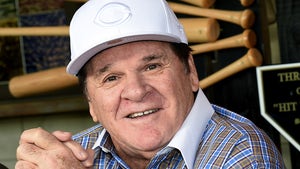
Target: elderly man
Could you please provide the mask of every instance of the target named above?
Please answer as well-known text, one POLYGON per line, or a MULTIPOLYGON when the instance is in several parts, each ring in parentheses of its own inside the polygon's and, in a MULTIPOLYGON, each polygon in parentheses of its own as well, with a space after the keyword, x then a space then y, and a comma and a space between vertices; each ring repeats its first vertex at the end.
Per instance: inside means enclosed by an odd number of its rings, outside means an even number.
POLYGON ((50 133, 40 128, 27 130, 22 134, 17 152, 18 161, 15 168, 85 168, 93 166, 95 168, 130 168, 134 169, 149 168, 256 168, 285 168, 280 154, 268 136, 247 119, 215 105, 211 105, 199 87, 197 73, 188 43, 183 28, 164 0, 90 0, 75 13, 70 26, 71 49, 72 55, 66 71, 77 76, 88 102, 92 119, 100 124, 71 137, 70 133, 58 132, 50 133))

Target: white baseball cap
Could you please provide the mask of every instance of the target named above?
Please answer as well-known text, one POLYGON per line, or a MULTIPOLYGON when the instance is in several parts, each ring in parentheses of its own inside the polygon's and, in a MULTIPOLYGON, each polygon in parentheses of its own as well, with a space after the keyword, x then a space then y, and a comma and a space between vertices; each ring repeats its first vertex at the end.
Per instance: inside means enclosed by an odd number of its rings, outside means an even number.
POLYGON ((67 72, 71 74, 76 75, 83 66, 88 60, 99 52, 111 47, 131 42, 145 40, 153 40, 188 44, 187 39, 183 27, 179 22, 173 11, 170 8, 165 0, 90 0, 79 8, 74 15, 70 24, 71 61, 69 63, 67 67, 67 72))

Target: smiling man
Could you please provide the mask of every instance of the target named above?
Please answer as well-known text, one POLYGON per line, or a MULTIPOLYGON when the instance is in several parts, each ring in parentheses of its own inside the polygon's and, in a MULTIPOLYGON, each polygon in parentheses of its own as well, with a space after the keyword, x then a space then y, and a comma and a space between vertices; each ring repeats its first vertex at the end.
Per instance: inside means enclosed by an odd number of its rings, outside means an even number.
POLYGON ((189 58, 188 65, 191 70, 188 74, 186 69, 180 60, 172 50, 171 44, 165 42, 149 41, 139 41, 122 45, 108 49, 96 55, 85 67, 86 75, 86 92, 89 102, 90 112, 94 121, 100 122, 109 133, 116 152, 130 166, 135 166, 138 168, 144 168, 149 163, 151 158, 168 144, 182 125, 190 110, 194 101, 194 94, 198 89, 198 81, 196 72, 191 55, 189 58), (136 158, 137 160, 131 160, 136 158))
POLYGON ((198 76, 187 40, 182 27, 175 15, 164 0, 90 0, 75 13, 70 26, 71 48, 71 60, 67 68, 68 73, 78 76, 80 84, 87 99, 91 116, 99 124, 93 127, 75 135, 71 138, 70 133, 58 132, 50 133, 40 128, 28 130, 22 134, 17 152, 18 161, 15 168, 130 168, 134 169, 153 168, 254 168, 284 168, 281 156, 274 144, 267 135, 247 119, 223 108, 210 104, 198 84, 198 76))

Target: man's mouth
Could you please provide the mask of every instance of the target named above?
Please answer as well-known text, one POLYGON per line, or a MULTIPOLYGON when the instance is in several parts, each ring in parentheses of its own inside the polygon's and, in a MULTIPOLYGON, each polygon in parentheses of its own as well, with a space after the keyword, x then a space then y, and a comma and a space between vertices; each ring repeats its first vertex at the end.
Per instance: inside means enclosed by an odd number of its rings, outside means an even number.
POLYGON ((160 109, 154 109, 150 110, 146 110, 148 111, 134 113, 129 115, 128 118, 136 118, 151 114, 156 112, 160 109))

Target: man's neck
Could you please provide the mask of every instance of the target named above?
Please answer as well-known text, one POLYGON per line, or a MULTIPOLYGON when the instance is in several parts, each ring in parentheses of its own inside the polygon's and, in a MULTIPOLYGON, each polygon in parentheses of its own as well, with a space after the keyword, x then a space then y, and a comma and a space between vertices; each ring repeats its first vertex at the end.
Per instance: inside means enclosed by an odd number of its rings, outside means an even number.
POLYGON ((135 155, 135 157, 124 153, 123 151, 117 151, 118 154, 123 161, 132 169, 143 169, 147 167, 147 166, 150 162, 151 158, 150 159, 137 157, 135 155))

